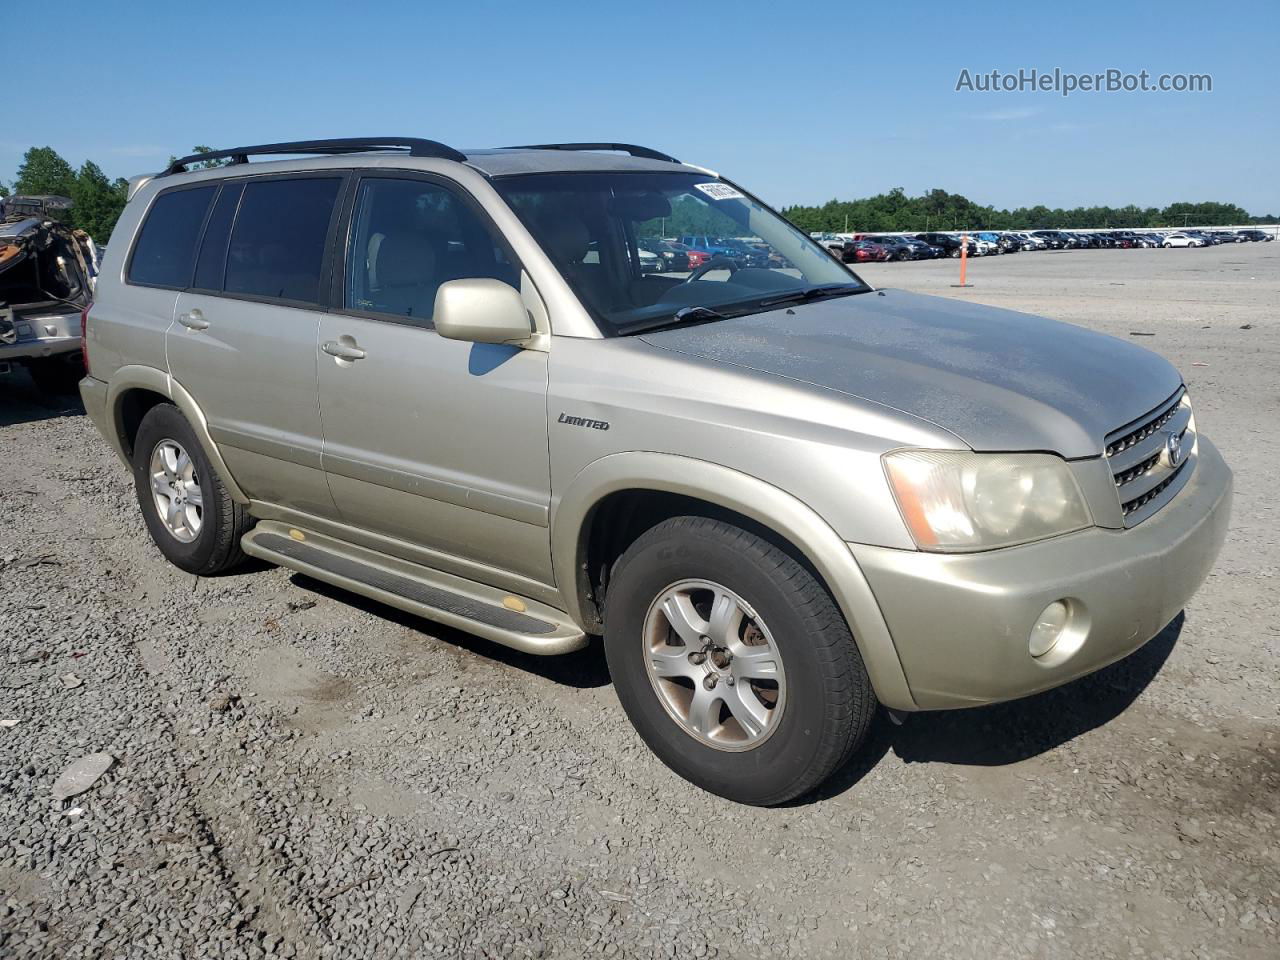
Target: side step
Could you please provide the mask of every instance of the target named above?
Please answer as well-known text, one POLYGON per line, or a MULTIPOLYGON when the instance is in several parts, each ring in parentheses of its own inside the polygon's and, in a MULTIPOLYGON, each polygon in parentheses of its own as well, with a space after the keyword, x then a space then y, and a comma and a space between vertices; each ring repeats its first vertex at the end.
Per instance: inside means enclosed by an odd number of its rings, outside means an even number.
POLYGON ((513 596, 495 588, 274 521, 260 521, 240 542, 245 553, 401 609, 531 654, 552 655, 578 650, 588 644, 585 634, 565 613, 531 599, 513 596))

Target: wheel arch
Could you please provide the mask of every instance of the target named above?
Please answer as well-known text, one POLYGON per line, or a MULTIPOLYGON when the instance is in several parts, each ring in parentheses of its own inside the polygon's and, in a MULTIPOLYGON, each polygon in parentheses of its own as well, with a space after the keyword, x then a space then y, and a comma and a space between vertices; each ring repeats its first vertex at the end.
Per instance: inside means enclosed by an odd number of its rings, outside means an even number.
POLYGON ((107 389, 106 407, 113 434, 109 438, 118 455, 128 464, 132 464, 133 442, 142 419, 148 411, 158 403, 173 402, 187 419, 203 449, 233 500, 244 505, 249 499, 234 480, 209 432, 206 418, 194 398, 166 372, 152 367, 131 365, 121 368, 113 374, 107 389))
POLYGON ((873 594, 849 548, 820 516, 786 491, 751 476, 717 464, 670 454, 636 452, 610 455, 590 464, 573 479, 555 504, 552 520, 552 556, 555 579, 570 615, 587 630, 599 629, 599 614, 594 602, 593 564, 601 538, 619 534, 633 538, 650 526, 646 520, 694 512, 739 522, 776 541, 810 569, 831 593, 855 637, 879 700, 894 709, 916 710, 898 655, 873 594), (640 524, 624 512, 627 507, 640 511, 640 524))

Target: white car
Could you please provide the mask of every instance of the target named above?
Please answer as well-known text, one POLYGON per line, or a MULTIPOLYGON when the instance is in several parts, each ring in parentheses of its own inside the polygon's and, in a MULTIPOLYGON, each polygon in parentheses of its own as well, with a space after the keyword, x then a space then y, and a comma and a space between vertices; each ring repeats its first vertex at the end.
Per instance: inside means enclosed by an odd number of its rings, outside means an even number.
POLYGON ((1166 248, 1183 247, 1201 247, 1205 246, 1205 242, 1198 238, 1179 232, 1170 234, 1165 237, 1162 246, 1166 248))
POLYGON ((642 248, 638 248, 637 252, 642 273, 652 273, 663 272, 665 265, 663 258, 657 254, 649 250, 642 248))

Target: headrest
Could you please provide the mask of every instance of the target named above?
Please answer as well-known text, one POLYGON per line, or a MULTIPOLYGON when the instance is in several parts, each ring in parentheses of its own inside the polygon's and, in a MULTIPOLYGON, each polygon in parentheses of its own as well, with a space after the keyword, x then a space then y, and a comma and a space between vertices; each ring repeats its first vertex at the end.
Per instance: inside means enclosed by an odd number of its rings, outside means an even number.
POLYGON ((610 212, 615 216, 635 222, 642 222, 655 219, 672 217, 672 209, 670 201, 661 193, 638 193, 614 196, 609 202, 610 212))
POLYGON ((587 254, 590 241, 590 235, 586 224, 574 215, 559 215, 553 218, 546 219, 543 224, 543 236, 551 254, 556 259, 569 263, 580 263, 587 254))
POLYGON ((420 232, 387 234, 377 248, 375 269, 379 286, 383 288, 424 284, 429 284, 434 279, 436 268, 436 255, 430 243, 420 232))

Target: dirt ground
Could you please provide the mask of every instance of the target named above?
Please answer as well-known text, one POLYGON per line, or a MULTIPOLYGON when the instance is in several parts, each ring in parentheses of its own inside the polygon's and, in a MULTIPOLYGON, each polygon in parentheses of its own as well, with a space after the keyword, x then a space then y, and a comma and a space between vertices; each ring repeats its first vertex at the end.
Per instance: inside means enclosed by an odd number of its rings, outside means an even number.
POLYGON ((1182 616, 1128 660, 1060 690, 1000 707, 914 716, 901 728, 881 720, 867 749, 815 796, 773 811, 739 807, 695 790, 660 766, 631 730, 615 700, 599 648, 553 660, 531 659, 263 565, 217 579, 195 579, 167 565, 147 539, 127 476, 74 402, 42 399, 22 375, 0 380, 0 639, 0 956, 454 957, 1046 957, 1275 958, 1280 937, 1280 529, 1275 466, 1280 460, 1280 242, 1187 250, 1040 252, 974 260, 962 291, 956 261, 877 265, 861 271, 871 282, 1036 312, 1138 341, 1174 361, 1188 381, 1200 430, 1213 438, 1237 473, 1233 529, 1216 569, 1182 616), (96 750, 112 753, 116 764, 87 794, 59 803, 49 789, 67 763, 96 750))

